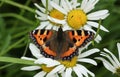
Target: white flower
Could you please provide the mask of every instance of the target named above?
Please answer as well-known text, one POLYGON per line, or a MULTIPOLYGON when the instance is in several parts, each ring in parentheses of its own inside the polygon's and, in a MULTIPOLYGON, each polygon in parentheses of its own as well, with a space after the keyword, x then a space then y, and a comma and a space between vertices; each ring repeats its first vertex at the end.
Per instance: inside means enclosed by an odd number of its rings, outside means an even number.
POLYGON ((116 74, 120 75, 120 71, 119 73, 120 69, 120 43, 117 43, 118 52, 119 58, 118 58, 112 53, 107 49, 105 47, 104 50, 106 52, 101 52, 101 56, 103 57, 96 57, 96 59, 101 60, 103 63, 106 69, 112 72, 112 73, 116 73, 116 74), (104 57, 106 58, 103 58, 104 57))
MULTIPOLYGON (((55 18, 51 16, 49 17, 48 15, 49 20, 51 20, 53 22, 58 23, 63 25, 63 31, 71 29, 83 29, 91 31, 95 33, 96 35, 96 31, 92 28, 95 27, 93 28, 98 28, 99 24, 96 22, 95 21, 97 20, 104 19, 109 15, 108 10, 101 10, 94 12, 90 13, 90 11, 94 9, 95 5, 99 0, 83 0, 81 4, 81 7, 79 3, 77 3, 77 0, 73 0, 69 1, 70 0, 61 0, 61 2, 62 3, 58 4, 53 1, 50 1, 51 6, 55 9, 59 11, 65 15, 63 20, 60 20, 55 18)), ((100 29, 106 32, 109 32, 104 26, 100 25, 100 29)), ((98 35, 95 40, 95 41, 99 43, 100 39, 101 41, 101 37, 102 36, 98 35)))
MULTIPOLYGON (((49 64, 49 62, 51 62, 51 64, 50 64, 51 66, 55 66, 55 64, 61 64, 58 61, 53 60, 49 58, 45 58, 42 54, 40 54, 40 50, 34 44, 30 43, 29 48, 30 48, 32 54, 35 58, 29 58, 29 57, 21 57, 21 59, 25 59, 26 60, 36 61, 37 59, 43 59, 41 61, 43 61, 43 63, 41 63, 41 66, 40 65, 38 66, 38 65, 34 65, 34 66, 28 66, 21 68, 21 70, 24 70, 24 71, 34 71, 34 70, 39 70, 42 69, 42 71, 41 71, 35 75, 34 77, 44 77, 45 75, 48 74, 49 70, 44 71, 43 69, 47 67, 43 65, 42 64, 44 64, 44 62, 45 62, 49 64), (54 63, 52 64, 52 63, 54 63), (36 58, 36 59, 35 58, 36 58)), ((58 77, 57 73, 55 73, 51 77, 58 77)), ((50 70, 53 70, 50 68, 50 70)))
POLYGON ((35 61, 36 64, 41 64, 42 63, 46 64, 47 67, 55 66, 55 68, 50 72, 46 75, 46 77, 50 77, 56 73, 60 73, 62 76, 63 77, 72 77, 72 74, 71 74, 73 70, 75 72, 77 76, 81 77, 85 76, 88 77, 90 75, 93 77, 95 77, 94 73, 93 73, 90 71, 84 66, 76 62, 83 62, 95 65, 97 65, 97 64, 93 59, 87 58, 86 57, 91 55, 92 54, 97 53, 95 52, 99 52, 99 49, 95 48, 93 49, 92 49, 82 53, 81 51, 79 54, 79 56, 75 56, 74 59, 73 57, 71 61, 66 61, 68 60, 62 61, 58 61, 61 63, 59 64, 60 63, 56 64, 53 60, 53 63, 51 58, 51 60, 48 61, 50 62, 45 61, 47 62, 42 61, 44 60, 42 59, 41 58, 35 61))
POLYGON ((48 29, 59 30, 57 29, 61 26, 60 25, 62 22, 59 21, 58 23, 52 22, 54 21, 49 20, 49 16, 47 15, 49 15, 54 18, 61 20, 64 19, 64 14, 63 14, 57 10, 56 9, 52 9, 54 8, 50 5, 50 1, 54 1, 56 4, 60 4, 60 1, 58 0, 48 0, 48 8, 46 11, 47 6, 46 3, 47 0, 41 0, 42 3, 44 7, 42 7, 35 3, 34 5, 39 9, 35 11, 37 15, 34 16, 41 21, 40 24, 41 25, 36 28, 39 29, 44 29, 42 28, 48 29))

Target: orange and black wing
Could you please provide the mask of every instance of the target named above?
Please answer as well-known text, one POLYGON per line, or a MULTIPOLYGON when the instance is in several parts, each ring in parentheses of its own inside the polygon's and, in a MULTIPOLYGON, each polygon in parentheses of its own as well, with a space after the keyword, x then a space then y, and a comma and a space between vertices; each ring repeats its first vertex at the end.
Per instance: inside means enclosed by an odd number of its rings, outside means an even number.
POLYGON ((77 30, 73 31, 69 31, 68 33, 70 38, 74 43, 77 47, 83 47, 92 40, 94 39, 94 33, 90 31, 82 30, 77 30))
POLYGON ((46 57, 54 58, 55 55, 56 57, 56 53, 49 48, 49 46, 46 46, 47 41, 50 41, 53 37, 53 36, 56 32, 55 31, 42 29, 41 30, 39 29, 35 30, 34 29, 31 33, 30 31, 30 36, 32 40, 35 44, 40 50, 42 55, 44 55, 46 57))
POLYGON ((67 41, 67 43, 71 43, 72 45, 68 47, 68 50, 67 51, 63 51, 65 52, 61 55, 62 59, 67 60, 71 60, 73 57, 78 55, 78 48, 82 48, 83 47, 92 40, 93 40, 94 36, 94 33, 90 31, 80 30, 70 30, 72 31, 67 31, 65 32, 66 36, 69 36, 65 39, 69 39, 67 41))

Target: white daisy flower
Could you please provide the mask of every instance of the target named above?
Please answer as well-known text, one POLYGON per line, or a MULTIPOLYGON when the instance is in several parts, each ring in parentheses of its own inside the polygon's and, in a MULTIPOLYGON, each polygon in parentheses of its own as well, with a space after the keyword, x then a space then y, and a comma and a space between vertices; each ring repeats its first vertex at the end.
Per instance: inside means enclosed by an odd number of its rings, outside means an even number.
POLYGON ((42 64, 40 63, 44 64, 43 63, 48 67, 54 67, 54 69, 49 72, 46 76, 46 77, 50 77, 56 73, 58 73, 62 75, 62 77, 72 77, 72 71, 74 71, 75 72, 77 76, 82 77, 86 76, 87 77, 90 75, 93 77, 95 77, 94 73, 93 73, 90 71, 84 66, 80 64, 79 63, 82 62, 88 63, 93 65, 97 65, 97 64, 93 59, 87 58, 86 57, 91 55, 92 54, 97 53, 95 52, 99 52, 99 49, 96 48, 92 49, 82 53, 83 52, 79 53, 79 56, 76 56, 70 60, 59 60, 60 64, 57 64, 53 61, 52 63, 52 59, 48 61, 43 61, 43 59, 41 58, 35 61, 36 64, 42 64), (80 62, 78 63, 76 62, 80 62))
MULTIPOLYGON (((37 59, 42 59, 42 61, 48 63, 50 62, 54 64, 51 64, 51 66, 55 66, 56 63, 57 65, 60 64, 58 61, 55 60, 52 60, 49 58, 45 58, 42 54, 40 54, 40 50, 34 44, 30 43, 29 48, 30 48, 32 54, 35 58, 29 58, 29 57, 21 57, 21 59, 25 59, 26 60, 36 61, 37 59), (37 58, 35 59, 35 58, 37 58)), ((43 77, 46 75, 53 69, 53 67, 47 67, 41 63, 41 65, 26 66, 26 67, 21 68, 21 70, 24 70, 24 71, 34 71, 34 70, 41 70, 42 69, 42 71, 41 71, 35 75, 34 77, 43 77)), ((55 73, 51 77, 58 77, 58 74, 57 73, 55 73)))
POLYGON ((36 29, 44 29, 42 28, 48 29, 59 30, 57 29, 61 26, 59 25, 63 22, 59 21, 59 20, 63 20, 64 18, 64 14, 59 11, 55 9, 50 5, 50 1, 54 1, 55 3, 59 5, 60 4, 60 0, 48 0, 48 5, 47 7, 46 2, 47 0, 41 0, 42 3, 44 7, 42 7, 35 3, 34 5, 39 9, 35 11, 37 15, 34 16, 41 21, 40 24, 40 26, 36 29), (53 21, 49 20, 50 16, 56 19, 59 19, 58 22, 56 23, 52 20, 53 21), (47 10, 46 12, 46 8, 48 8, 47 10))
MULTIPOLYGON (((63 31, 71 29, 76 29, 74 30, 78 29, 76 30, 80 29, 84 29, 86 30, 93 31, 95 33, 97 32, 92 28, 95 27, 93 28, 98 28, 99 25, 100 24, 94 21, 104 19, 109 15, 108 10, 101 10, 94 12, 90 13, 90 11, 94 9, 95 5, 99 0, 83 0, 80 7, 80 4, 77 3, 77 0, 70 0, 72 1, 66 0, 61 0, 61 1, 60 5, 54 2, 55 1, 50 1, 51 6, 55 9, 62 13, 64 16, 65 17, 61 20, 54 18, 56 17, 51 16, 49 17, 48 15, 49 20, 55 23, 58 23, 63 25, 63 31), (75 3, 70 3, 73 2, 75 3)), ((104 26, 100 25, 100 29, 106 32, 109 32, 104 26)), ((99 35, 98 35, 95 41, 99 43, 100 39, 101 41, 101 36, 99 35)))
POLYGON ((96 59, 101 60, 103 63, 105 68, 115 74, 119 75, 120 77, 120 71, 119 73, 120 69, 120 43, 117 43, 118 53, 119 58, 118 58, 112 53, 107 49, 105 47, 104 50, 106 52, 101 52, 101 56, 103 57, 96 57, 96 59), (104 57, 106 58, 103 58, 104 57))

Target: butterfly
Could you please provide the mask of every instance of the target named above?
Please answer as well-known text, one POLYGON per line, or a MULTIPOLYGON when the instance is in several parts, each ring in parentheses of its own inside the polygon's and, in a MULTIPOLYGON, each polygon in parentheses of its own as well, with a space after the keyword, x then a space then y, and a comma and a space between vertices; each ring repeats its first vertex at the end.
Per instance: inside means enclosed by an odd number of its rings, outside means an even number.
POLYGON ((50 58, 58 60, 71 60, 73 57, 78 55, 78 48, 82 48, 83 47, 92 40, 94 39, 94 35, 95 35, 93 32, 84 30, 71 30, 63 31, 61 27, 58 30, 58 31, 53 30, 39 29, 34 30, 30 32, 30 37, 35 44, 40 50, 40 53, 47 58, 50 58))

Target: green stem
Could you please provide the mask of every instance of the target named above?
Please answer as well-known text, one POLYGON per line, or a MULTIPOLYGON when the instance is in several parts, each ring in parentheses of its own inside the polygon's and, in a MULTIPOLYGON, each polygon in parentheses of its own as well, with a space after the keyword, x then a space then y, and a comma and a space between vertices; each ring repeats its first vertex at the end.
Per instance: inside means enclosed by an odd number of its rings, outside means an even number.
POLYGON ((15 46, 19 44, 25 40, 25 38, 20 39, 18 42, 17 42, 9 46, 6 50, 2 51, 1 50, 0 56, 4 55, 5 54, 10 50, 15 47, 15 46))
POLYGON ((28 42, 24 51, 23 56, 25 56, 26 55, 29 44, 29 39, 28 42))
MULTIPOLYGON (((25 11, 25 9, 19 9, 21 10, 19 14, 20 16, 24 16, 23 15, 25 11)), ((25 4, 27 6, 30 4, 31 0, 27 0, 25 4)), ((19 20, 16 20, 15 24, 14 22, 14 26, 17 26, 19 24, 19 20)))
POLYGON ((98 28, 96 34, 94 38, 96 38, 99 33, 102 20, 100 18, 98 28))
POLYGON ((45 11, 46 15, 48 11, 48 0, 46 0, 46 13, 45 11))
POLYGON ((102 20, 100 18, 99 23, 96 34, 94 37, 93 41, 92 42, 93 47, 94 45, 94 41, 97 36, 99 33, 102 20))
POLYGON ((0 57, 0 61, 3 62, 7 62, 20 64, 24 64, 31 65, 35 65, 34 62, 35 61, 21 59, 19 58, 6 57, 0 57))
POLYGON ((26 31, 23 31, 12 36, 12 39, 14 39, 26 34, 28 34, 29 30, 24 30, 26 31))
POLYGON ((16 2, 14 2, 11 0, 0 0, 1 1, 8 4, 21 8, 33 13, 35 13, 34 9, 28 7, 23 5, 16 2))
POLYGON ((0 71, 1 70, 10 66, 15 65, 12 63, 10 64, 8 64, 0 67, 0 71))
POLYGON ((34 22, 23 17, 17 14, 11 13, 3 13, 5 14, 0 14, 0 16, 5 17, 14 17, 21 20, 22 21, 23 21, 31 25, 32 25, 36 24, 34 22))

